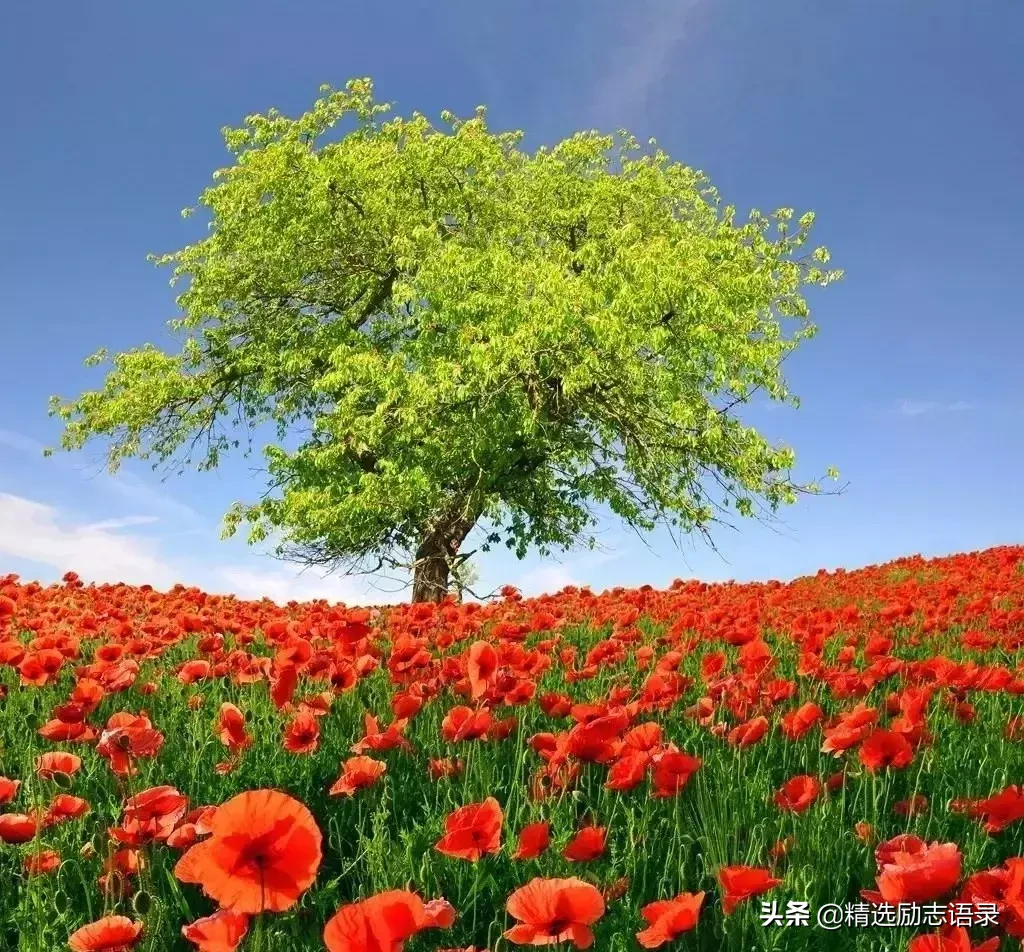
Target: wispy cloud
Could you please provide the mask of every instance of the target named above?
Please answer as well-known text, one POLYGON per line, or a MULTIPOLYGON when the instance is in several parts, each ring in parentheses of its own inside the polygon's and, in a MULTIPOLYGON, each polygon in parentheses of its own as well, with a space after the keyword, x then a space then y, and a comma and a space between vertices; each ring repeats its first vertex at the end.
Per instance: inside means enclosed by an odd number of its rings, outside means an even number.
POLYGON ((603 551, 587 552, 563 561, 547 560, 515 577, 511 581, 526 597, 554 593, 569 585, 580 586, 591 584, 587 578, 593 578, 593 570, 599 566, 616 560, 622 557, 623 552, 609 547, 603 551))
POLYGON ((36 453, 41 456, 44 448, 42 444, 35 440, 20 433, 6 429, 0 428, 0 445, 16 450, 23 453, 36 453))
POLYGON ((962 412, 974 409, 974 404, 964 401, 956 401, 948 403, 910 399, 903 399, 894 410, 898 415, 906 417, 915 417, 930 413, 943 412, 962 412))
POLYGON ((176 499, 168 493, 152 486, 134 474, 123 471, 114 476, 104 473, 104 482, 107 488, 119 495, 141 506, 151 508, 188 523, 195 524, 203 521, 202 517, 195 509, 176 499))
POLYGON ((21 560, 49 570, 38 572, 39 577, 53 579, 73 570, 86 582, 106 583, 149 584, 163 591, 178 583, 198 585, 209 591, 253 599, 269 598, 280 603, 321 599, 349 604, 385 604, 407 600, 409 591, 399 584, 368 577, 322 577, 313 572, 301 572, 283 565, 264 569, 232 561, 201 564, 173 558, 160 548, 160 537, 143 537, 122 531, 156 522, 155 516, 129 516, 88 523, 77 521, 54 506, 10 493, 0 493, 0 566, 6 571, 11 560, 21 560))
MULTIPOLYGON (((176 584, 196 585, 211 593, 232 594, 248 599, 268 598, 279 603, 320 599, 350 605, 380 605, 404 602, 409 598, 408 578, 382 574, 361 576, 321 575, 313 570, 304 570, 246 549, 244 554, 227 546, 202 552, 176 553, 166 546, 168 535, 130 531, 162 521, 155 516, 136 514, 87 522, 52 504, 9 493, 0 493, 0 569, 20 571, 27 577, 49 582, 72 570, 87 582, 149 584, 162 591, 176 584), (38 571, 11 565, 12 560, 39 567, 38 571)), ((594 585, 599 567, 625 556, 616 539, 607 539, 600 550, 573 553, 562 560, 545 558, 517 576, 509 571, 495 586, 511 581, 527 596, 556 592, 569 585, 594 585)), ((480 592, 490 591, 487 584, 474 587, 480 592)))
POLYGON ((371 578, 354 576, 334 576, 322 577, 311 571, 301 572, 284 568, 263 570, 229 565, 217 569, 217 578, 210 581, 210 590, 224 590, 225 583, 229 591, 243 598, 259 599, 265 597, 282 604, 290 600, 303 601, 321 599, 348 604, 391 604, 409 600, 409 590, 397 584, 387 584, 371 578))
POLYGON ((899 405, 896 412, 903 416, 917 416, 934 411, 939 405, 931 401, 925 401, 904 399, 899 405))
POLYGON ((77 524, 62 517, 55 507, 12 494, 0 493, 0 556, 25 560, 54 570, 56 575, 75 570, 84 580, 100 582, 148 583, 158 588, 167 588, 178 580, 172 567, 164 561, 151 543, 133 536, 117 535, 114 530, 127 520, 109 520, 105 523, 77 524))
POLYGON ((138 515, 104 520, 83 527, 89 531, 110 531, 155 523, 160 521, 158 517, 154 516, 149 516, 138 515))
POLYGON ((28 456, 37 458, 41 464, 49 464, 72 470, 82 479, 89 481, 106 491, 117 495, 142 508, 153 510, 161 515, 174 520, 178 526, 193 527, 205 521, 196 510, 174 498, 171 494, 150 484, 133 473, 123 470, 115 475, 109 473, 99 465, 84 465, 79 458, 59 453, 48 461, 43 458, 45 445, 36 439, 12 430, 0 428, 0 445, 28 456))
POLYGON ((703 5, 703 0, 655 0, 649 4, 622 4, 622 21, 616 25, 617 32, 611 48, 613 59, 593 94, 592 110, 595 115, 606 117, 621 124, 629 113, 645 106, 650 97, 669 74, 674 55, 687 36, 698 8, 703 5))

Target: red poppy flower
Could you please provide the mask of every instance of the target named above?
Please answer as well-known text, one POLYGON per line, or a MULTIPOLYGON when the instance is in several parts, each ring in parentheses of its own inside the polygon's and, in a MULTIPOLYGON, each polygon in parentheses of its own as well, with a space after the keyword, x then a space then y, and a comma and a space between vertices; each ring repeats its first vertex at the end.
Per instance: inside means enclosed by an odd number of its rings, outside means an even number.
POLYGON ((633 790, 642 783, 652 762, 652 755, 646 751, 630 750, 625 750, 621 756, 610 766, 604 787, 609 790, 622 791, 633 790))
POLYGON ((499 802, 491 796, 481 803, 463 806, 452 813, 445 820, 445 834, 435 845, 435 850, 447 856, 476 862, 486 853, 497 853, 500 849, 503 815, 499 802))
POLYGON ((720 869, 718 876, 723 892, 722 903, 724 914, 729 915, 740 902, 764 893, 781 884, 782 880, 772 876, 770 870, 762 868, 738 865, 720 869))
POLYGON ((441 730, 442 738, 449 743, 469 740, 486 739, 488 730, 492 727, 493 717, 488 710, 475 711, 467 706, 458 706, 451 709, 442 721, 441 730))
POLYGON ((283 739, 283 747, 291 753, 300 754, 309 754, 316 750, 318 745, 320 732, 318 720, 312 713, 307 711, 296 714, 286 727, 283 739))
POLYGON ((645 948, 656 948, 674 939, 683 933, 692 930, 697 924, 705 893, 683 893, 670 900, 658 901, 648 904, 641 909, 641 914, 648 924, 647 928, 637 933, 636 937, 640 945, 645 948))
POLYGON ((69 945, 73 952, 131 952, 142 936, 143 924, 122 916, 109 916, 78 929, 69 938, 69 945))
POLYGON ((328 952, 401 952, 405 941, 424 929, 449 927, 455 920, 454 910, 445 900, 436 900, 426 903, 415 893, 402 890, 391 890, 340 908, 326 925, 323 937, 328 952))
POLYGON ((846 775, 844 771, 838 771, 827 778, 825 784, 825 789, 830 793, 835 793, 842 789, 846 782, 846 775))
POLYGON ((194 659, 184 663, 178 668, 176 676, 179 681, 184 685, 194 684, 207 679, 211 676, 212 666, 209 661, 202 659, 194 659))
POLYGON ((872 825, 864 821, 861 821, 855 824, 854 829, 855 836, 863 843, 870 845, 874 838, 874 829, 872 825))
POLYGON ((146 863, 137 849, 119 849, 104 861, 104 875, 99 878, 99 886, 104 893, 123 898, 131 894, 132 886, 130 878, 136 876, 146 863))
POLYGON ((904 853, 915 855, 924 852, 927 846, 924 840, 913 834, 900 834, 888 840, 879 843, 874 852, 875 861, 879 869, 886 865, 892 864, 897 854, 904 853))
POLYGON ((60 774, 70 777, 80 769, 82 762, 80 757, 71 753, 60 751, 43 753, 36 761, 36 775, 45 780, 51 780, 60 774))
POLYGON ((983 829, 989 833, 997 833, 1024 817, 1024 787, 1011 785, 993 796, 976 801, 967 806, 967 813, 972 817, 983 820, 983 829))
POLYGON ((542 945, 570 941, 578 948, 588 948, 595 942, 591 926, 601 918, 606 910, 604 900, 597 888, 576 878, 560 879, 535 878, 512 894, 506 902, 507 912, 519 922, 503 934, 516 945, 542 945))
POLYGON ((660 746, 662 739, 662 727, 657 723, 652 721, 644 723, 632 728, 623 735, 622 742, 623 750, 637 751, 654 754, 660 746))
POLYGON ((769 850, 768 855, 771 862, 776 863, 780 862, 789 852, 795 844, 795 839, 792 837, 786 837, 775 842, 769 850))
POLYGON ((191 823, 182 823, 171 833, 165 841, 170 848, 181 851, 187 850, 199 840, 195 824, 191 823))
POLYGON ((44 814, 43 826, 52 826, 73 819, 80 818, 90 811, 90 806, 87 801, 79 797, 68 794, 58 794, 53 800, 44 814))
POLYGON ((514 733, 518 728, 518 718, 513 715, 508 717, 494 722, 487 732, 488 738, 498 741, 506 739, 514 733))
POLYGON ((879 860, 881 868, 876 880, 878 890, 861 890, 861 896, 872 903, 923 903, 935 901, 951 891, 959 883, 962 867, 962 858, 957 845, 952 843, 923 844, 916 838, 906 837, 906 848, 885 853, 882 847, 891 847, 892 843, 884 844, 877 849, 876 856, 880 854, 888 861, 879 860))
POLYGON ((913 797, 898 801, 893 804, 893 811, 896 815, 907 817, 914 816, 926 811, 929 805, 928 799, 923 794, 916 794, 913 797))
POLYGON ((359 755, 350 758, 345 761, 341 775, 329 790, 329 794, 333 796, 345 795, 352 796, 359 790, 371 786, 386 772, 387 766, 384 762, 378 761, 364 755, 359 755))
POLYGON ((477 641, 470 647, 468 662, 468 673, 472 698, 477 699, 484 695, 497 670, 499 660, 497 652, 491 644, 485 641, 477 641))
POLYGON ((271 700, 279 710, 286 708, 290 703, 298 684, 298 672, 295 665, 285 665, 276 671, 271 680, 271 700))
POLYGON ((802 737, 816 725, 823 716, 823 712, 818 704, 808 701, 795 710, 782 716, 780 723, 780 727, 785 736, 791 740, 796 740, 802 737))
POLYGON ((884 729, 876 729, 862 742, 858 755, 860 762, 872 773, 888 767, 895 769, 903 769, 912 763, 914 755, 913 749, 903 734, 884 729))
POLYGON ((173 787, 164 785, 147 789, 131 796, 125 805, 120 826, 111 830, 111 834, 121 842, 131 846, 139 846, 152 840, 165 841, 188 810, 188 799, 173 787))
POLYGON ((360 754, 370 750, 379 752, 395 748, 410 750, 412 746, 404 736, 404 732, 407 725, 407 721, 401 720, 393 721, 388 727, 382 730, 376 717, 367 713, 364 719, 364 736, 362 740, 352 745, 351 751, 356 754, 360 754))
POLYGON ((538 703, 545 715, 552 718, 562 718, 568 716, 572 707, 572 699, 566 695, 553 692, 548 692, 538 698, 538 703))
POLYGON ((606 763, 614 759, 617 745, 616 738, 629 723, 629 719, 625 712, 621 710, 591 719, 572 728, 566 741, 566 748, 569 754, 581 761, 587 762, 606 763))
POLYGON ((0 805, 4 805, 12 802, 17 794, 22 781, 11 779, 0 775, 0 805))
POLYGON ((454 760, 450 758, 431 758, 428 764, 428 770, 432 779, 437 780, 443 778, 449 778, 457 776, 462 773, 465 764, 460 760, 454 760))
POLYGON ((198 952, 233 952, 246 934, 248 929, 248 917, 234 910, 224 909, 182 927, 182 934, 186 940, 196 945, 198 952))
POLYGON ((702 766, 701 758, 674 750, 666 750, 655 757, 652 778, 652 797, 665 798, 675 796, 681 792, 695 772, 702 766))
POLYGON ((594 860, 601 856, 605 851, 607 828, 595 826, 587 826, 578 831, 562 852, 563 857, 571 862, 585 862, 594 860))
POLYGON ((218 720, 218 739, 233 753, 240 752, 251 745, 252 740, 245 730, 245 717, 239 708, 233 704, 223 703, 220 709, 218 720))
POLYGON ((42 737, 53 742, 67 742, 90 743, 96 739, 96 732, 84 722, 67 723, 56 718, 45 723, 37 732, 42 737))
POLYGON ((0 842, 11 844, 17 844, 30 841, 36 834, 39 828, 39 821, 29 814, 0 814, 0 842))
POLYGON ((540 855, 548 848, 550 841, 550 824, 546 821, 540 821, 528 825, 522 829, 519 835, 518 846, 512 858, 518 860, 526 860, 533 859, 540 855))
POLYGON ((27 876, 45 875, 56 871, 62 862, 60 854, 51 849, 46 849, 39 852, 26 855, 24 859, 24 868, 27 876))
POLYGON ((736 726, 728 733, 728 743, 743 748, 757 743, 767 734, 770 724, 765 716, 758 716, 736 726))
POLYGON ((800 775, 789 779, 775 795, 774 801, 780 809, 798 813, 806 811, 815 801, 821 792, 821 784, 815 777, 808 775, 800 775))
POLYGON ((321 846, 322 835, 311 813, 301 802, 277 790, 256 790, 239 794, 218 808, 211 822, 212 836, 194 845, 176 864, 175 874, 179 880, 197 884, 222 907, 249 914, 289 909, 314 880, 322 858, 321 846))
POLYGON ((954 927, 939 934, 918 936, 912 939, 907 947, 907 952, 997 952, 1000 944, 998 935, 977 945, 972 945, 967 930, 962 927, 954 927))
POLYGON ((86 714, 90 713, 96 708, 106 695, 106 690, 100 682, 89 678, 80 678, 76 684, 71 694, 71 702, 80 705, 86 714))
POLYGON ((395 717, 401 719, 410 719, 420 712, 424 703, 424 698, 416 695, 410 692, 399 692, 392 697, 391 702, 392 711, 395 717))
POLYGON ((162 733, 154 729, 148 717, 144 714, 134 715, 127 712, 118 712, 110 718, 105 729, 100 736, 96 749, 99 754, 108 760, 111 768, 116 774, 123 776, 133 776, 137 771, 134 760, 155 757, 162 747, 165 739, 162 733))

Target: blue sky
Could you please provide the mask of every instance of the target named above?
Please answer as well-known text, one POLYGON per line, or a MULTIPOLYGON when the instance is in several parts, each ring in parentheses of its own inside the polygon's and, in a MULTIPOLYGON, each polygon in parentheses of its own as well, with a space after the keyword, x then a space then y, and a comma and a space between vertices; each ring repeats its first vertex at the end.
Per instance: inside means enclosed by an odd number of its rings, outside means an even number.
POLYGON ((162 482, 142 464, 107 477, 97 452, 43 459, 40 451, 59 431, 45 413, 50 393, 72 396, 99 381, 81 360, 102 344, 113 350, 168 340, 164 322, 176 315, 167 276, 146 261, 146 252, 172 250, 197 238, 196 223, 179 218, 227 158, 218 130, 272 105, 294 115, 310 104, 320 83, 368 75, 400 111, 468 113, 485 102, 493 128, 524 128, 531 148, 584 128, 628 128, 642 140, 654 135, 673 157, 705 171, 730 203, 767 210, 784 205, 818 213, 817 241, 829 246, 846 279, 812 299, 821 333, 792 359, 788 380, 804 402, 799 411, 754 407, 749 420, 797 449, 800 474, 812 478, 834 463, 850 486, 843 496, 800 501, 772 528, 749 523, 717 535, 718 555, 697 541, 679 550, 661 533, 642 542, 610 520, 600 530, 607 551, 525 562, 497 553, 480 562, 483 589, 510 581, 533 593, 572 583, 666 585, 675 577, 783 579, 837 566, 855 567, 913 553, 940 554, 1024 541, 1021 501, 1024 326, 1018 277, 1024 252, 1024 130, 1018 118, 1024 89, 1024 5, 1008 0, 814 3, 809 0, 664 0, 473 3, 181 2, 173 4, 11 4, 0 17, 0 75, 7 91, 0 170, 6 193, 0 227, 0 569, 47 581, 72 568, 85 577, 169 585, 176 580, 240 594, 380 601, 405 597, 396 584, 305 576, 238 543, 219 543, 219 517, 234 498, 249 498, 261 488, 244 461, 216 473, 162 482))

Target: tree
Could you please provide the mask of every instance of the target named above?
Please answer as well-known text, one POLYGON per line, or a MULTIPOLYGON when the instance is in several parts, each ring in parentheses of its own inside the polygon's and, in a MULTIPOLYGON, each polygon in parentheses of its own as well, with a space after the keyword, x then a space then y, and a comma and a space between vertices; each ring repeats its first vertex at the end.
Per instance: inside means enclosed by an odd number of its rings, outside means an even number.
POLYGON ((183 342, 173 354, 148 345, 113 356, 103 386, 67 402, 52 397, 50 412, 64 422, 60 446, 72 451, 99 437, 111 470, 132 456, 165 468, 214 468, 228 450, 253 450, 253 434, 266 433, 267 492, 253 502, 235 504, 225 516, 225 536, 247 524, 251 543, 277 537, 276 555, 349 573, 411 567, 414 601, 440 599, 470 531, 480 526, 483 550, 503 542, 521 558, 534 546, 544 553, 594 542, 595 505, 604 505, 639 531, 661 524, 706 534, 729 513, 769 512, 818 486, 792 480, 793 451, 772 445, 735 413, 755 392, 795 405, 782 374, 783 358, 814 332, 803 288, 837 279, 824 248, 802 254, 814 217, 784 209, 740 222, 702 175, 626 134, 583 132, 531 154, 520 149, 521 132, 491 133, 482 107, 467 121, 445 112, 439 129, 418 113, 395 119, 364 78, 323 92, 310 111, 293 120, 273 109, 223 133, 234 164, 217 172, 198 202, 208 217, 208 234, 182 250, 153 258, 172 267, 181 315, 169 324, 183 342))

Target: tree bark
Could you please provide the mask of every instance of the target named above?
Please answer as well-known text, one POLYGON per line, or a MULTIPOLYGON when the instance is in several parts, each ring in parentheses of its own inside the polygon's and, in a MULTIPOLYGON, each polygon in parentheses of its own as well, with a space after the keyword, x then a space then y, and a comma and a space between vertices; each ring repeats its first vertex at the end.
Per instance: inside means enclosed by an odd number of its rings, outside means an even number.
POLYGON ((460 513, 442 521, 425 534, 416 552, 412 597, 413 603, 442 601, 449 592, 451 560, 458 554, 459 549, 475 523, 475 518, 469 519, 460 513))

